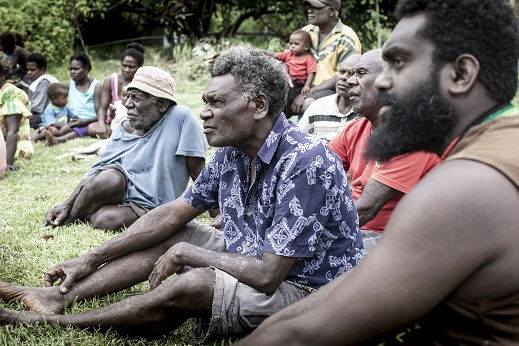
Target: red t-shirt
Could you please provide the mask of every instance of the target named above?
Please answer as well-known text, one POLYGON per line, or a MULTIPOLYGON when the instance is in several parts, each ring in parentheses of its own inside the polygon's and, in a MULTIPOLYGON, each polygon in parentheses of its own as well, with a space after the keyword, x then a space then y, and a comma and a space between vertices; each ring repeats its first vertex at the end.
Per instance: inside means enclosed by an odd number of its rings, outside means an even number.
MULTIPOLYGON (((386 163, 380 164, 373 161, 366 162, 363 155, 366 145, 371 133, 371 124, 367 118, 351 121, 344 130, 332 139, 329 144, 330 148, 340 156, 345 171, 349 171, 352 185, 352 196, 355 201, 361 196, 364 187, 371 178, 385 185, 404 193, 408 193, 412 187, 434 167, 440 162, 438 155, 425 152, 416 152, 396 157, 386 163)), ((364 230, 383 231, 393 211, 403 194, 399 194, 385 205, 379 212, 375 218, 360 228, 364 230)))
POLYGON ((306 82, 308 74, 312 73, 316 73, 316 63, 314 59, 310 54, 306 54, 301 57, 297 57, 290 51, 277 53, 277 59, 285 62, 288 67, 288 73, 290 76, 299 80, 304 84, 306 82))

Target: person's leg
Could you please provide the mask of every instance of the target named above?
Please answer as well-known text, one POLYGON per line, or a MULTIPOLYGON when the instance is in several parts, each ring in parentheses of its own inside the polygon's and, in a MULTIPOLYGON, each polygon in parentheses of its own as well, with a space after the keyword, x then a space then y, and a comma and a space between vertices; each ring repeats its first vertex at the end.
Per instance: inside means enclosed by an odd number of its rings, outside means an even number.
POLYGON ((67 221, 72 222, 76 220, 89 221, 90 216, 96 213, 103 207, 109 205, 113 205, 117 206, 123 199, 127 186, 127 179, 118 169, 104 169, 87 181, 84 185, 81 191, 75 201, 67 221))
POLYGON ((214 269, 206 268, 199 268, 180 275, 174 276, 152 291, 142 295, 131 297, 105 307, 71 315, 43 315, 32 312, 17 312, 5 309, 0 309, 0 324, 4 325, 11 323, 21 325, 41 323, 46 320, 50 324, 58 324, 62 326, 75 326, 82 329, 89 328, 100 328, 104 330, 111 329, 123 334, 150 336, 160 335, 176 329, 188 318, 195 317, 210 317, 213 300, 213 290, 215 279, 214 269))
POLYGON ((56 129, 56 133, 55 134, 53 133, 55 136, 63 136, 68 133, 73 132, 69 125, 66 125, 62 126, 58 129, 56 129))
POLYGON ((121 231, 129 227, 140 217, 130 206, 112 205, 106 205, 102 207, 88 218, 88 222, 93 228, 100 229, 115 231, 121 231))
POLYGON ((67 141, 78 137, 77 133, 73 131, 66 134, 62 136, 54 136, 50 130, 45 130, 45 141, 47 146, 50 146, 65 142, 67 141))
POLYGON ((40 141, 42 141, 46 139, 45 134, 45 130, 42 130, 32 135, 31 136, 31 141, 34 143, 40 141))
POLYGON ((65 305, 70 306, 76 301, 117 292, 147 280, 154 267, 155 262, 172 246, 183 239, 184 235, 190 228, 186 227, 163 242, 155 246, 126 255, 108 263, 83 279, 74 284, 66 294, 59 293, 59 286, 41 288, 35 287, 21 287, 2 282, 0 282, 0 299, 11 302, 21 302, 31 310, 41 313, 63 313, 65 305))

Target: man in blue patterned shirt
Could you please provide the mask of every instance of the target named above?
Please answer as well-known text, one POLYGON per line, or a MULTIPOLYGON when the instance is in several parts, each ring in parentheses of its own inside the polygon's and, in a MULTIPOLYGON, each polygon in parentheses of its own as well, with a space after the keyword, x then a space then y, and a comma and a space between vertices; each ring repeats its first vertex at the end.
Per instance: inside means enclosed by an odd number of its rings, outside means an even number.
POLYGON ((230 49, 216 60, 211 72, 213 78, 202 96, 206 104, 200 114, 208 143, 219 148, 208 165, 181 198, 153 210, 141 218, 124 233, 82 257, 61 263, 46 273, 47 289, 20 288, 7 284, 0 284, 0 296, 7 300, 21 300, 30 308, 46 315, 0 310, 0 323, 33 323, 45 319, 49 323, 87 328, 110 328, 120 332, 144 335, 167 333, 182 324, 188 317, 199 317, 195 337, 200 341, 220 336, 238 337, 249 333, 270 315, 293 303, 357 265, 364 255, 356 211, 351 197, 340 158, 318 139, 304 132, 286 118, 282 112, 286 102, 287 84, 282 71, 273 59, 250 47, 242 46, 230 49), (152 291, 87 313, 60 316, 64 303, 121 290, 142 281, 148 277, 152 291), (221 210, 222 231, 192 220, 206 210, 216 208, 221 210), (51 286, 61 278, 61 286, 51 286), (179 274, 165 281, 171 274, 179 274))

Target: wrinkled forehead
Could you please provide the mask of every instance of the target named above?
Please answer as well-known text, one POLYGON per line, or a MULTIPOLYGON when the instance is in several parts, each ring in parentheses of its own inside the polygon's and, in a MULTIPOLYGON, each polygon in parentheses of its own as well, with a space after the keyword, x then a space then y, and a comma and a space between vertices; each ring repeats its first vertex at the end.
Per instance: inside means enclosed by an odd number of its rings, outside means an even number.
POLYGON ((360 54, 354 54, 350 56, 339 66, 339 70, 344 70, 353 68, 358 62, 361 56, 360 54))

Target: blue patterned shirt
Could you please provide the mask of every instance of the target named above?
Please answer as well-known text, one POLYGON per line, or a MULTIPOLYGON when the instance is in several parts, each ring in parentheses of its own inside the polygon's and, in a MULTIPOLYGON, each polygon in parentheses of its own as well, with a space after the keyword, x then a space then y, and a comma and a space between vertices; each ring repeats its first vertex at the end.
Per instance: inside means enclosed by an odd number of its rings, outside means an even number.
POLYGON ((220 208, 225 242, 228 252, 260 257, 264 251, 281 256, 295 257, 296 261, 286 277, 290 281, 316 288, 320 287, 358 264, 364 255, 355 206, 352 199, 340 158, 317 138, 304 132, 281 113, 265 142, 254 159, 256 174, 254 181, 250 184, 250 159, 243 153, 232 147, 219 148, 209 164, 184 194, 184 198, 191 206, 203 209, 220 208))

